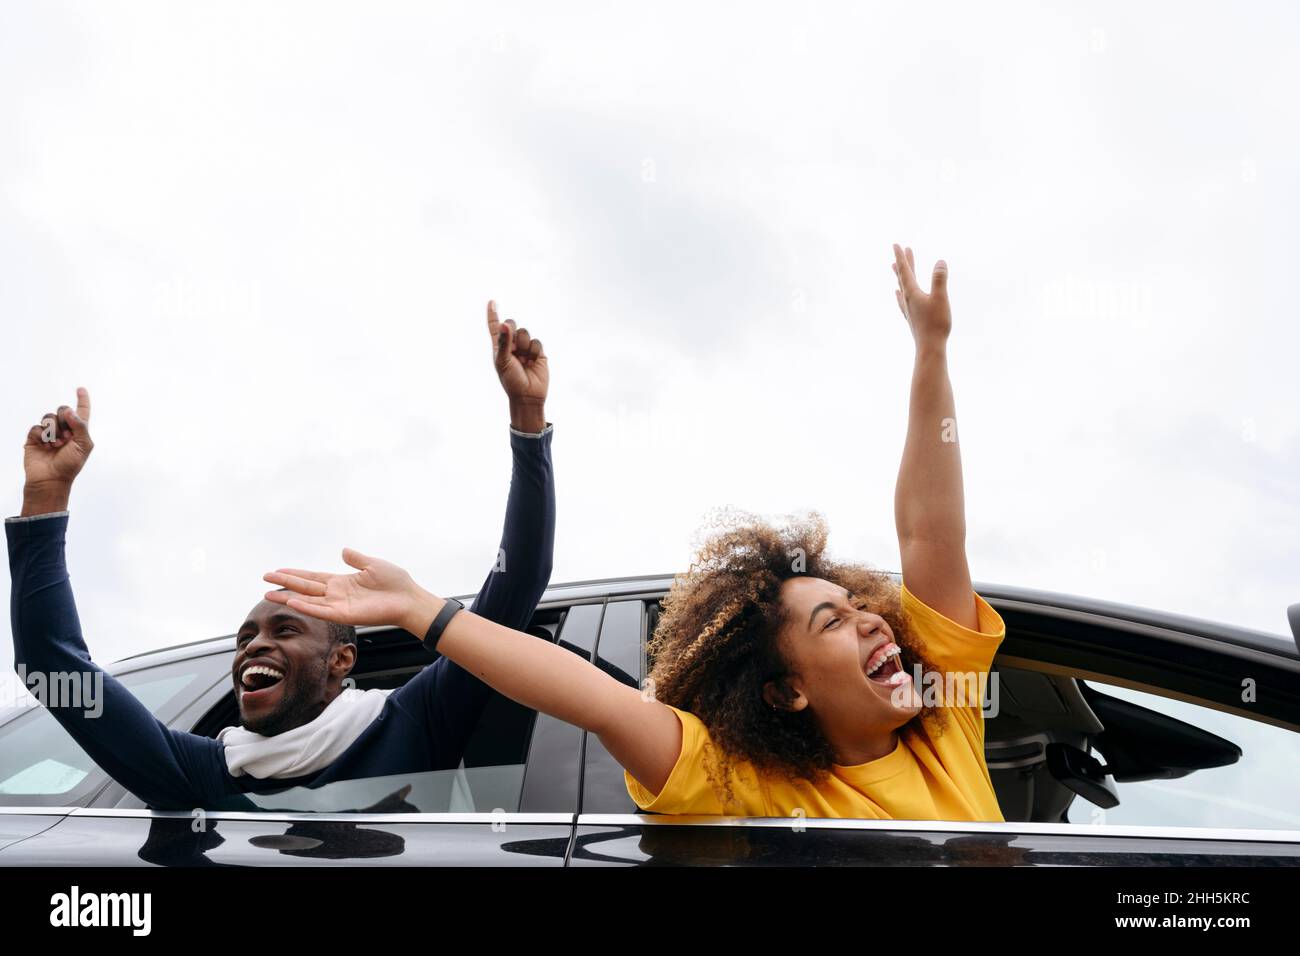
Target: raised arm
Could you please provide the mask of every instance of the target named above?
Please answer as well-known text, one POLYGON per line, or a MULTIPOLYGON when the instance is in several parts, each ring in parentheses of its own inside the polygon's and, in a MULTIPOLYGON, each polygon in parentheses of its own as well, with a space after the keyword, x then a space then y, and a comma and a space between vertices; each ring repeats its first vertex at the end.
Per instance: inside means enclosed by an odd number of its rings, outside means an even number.
MULTIPOLYGON (((510 628, 525 628, 548 585, 552 569, 556 514, 551 448, 552 426, 546 421, 545 404, 549 386, 549 364, 541 342, 510 320, 500 321, 495 302, 487 303, 487 330, 492 348, 493 366, 509 402, 512 469, 502 536, 493 565, 470 608, 477 614, 510 628)), ((399 706, 418 700, 433 732, 432 746, 436 765, 457 766, 490 697, 490 688, 444 655, 423 673, 394 693, 399 706)))
POLYGON ((514 320, 500 321, 495 301, 487 304, 487 331, 492 344, 493 365, 509 404, 512 457, 512 473, 503 531, 496 560, 471 608, 476 613, 512 628, 526 627, 548 583, 552 569, 555 528, 555 493, 550 445, 552 428, 546 419, 545 404, 549 387, 549 363, 540 339, 533 338, 526 328, 517 329, 514 320))
POLYGON ((11 586, 11 616, 15 670, 43 692, 37 698, 102 769, 150 806, 161 809, 186 809, 199 805, 200 794, 222 775, 220 744, 212 740, 172 730, 155 718, 126 687, 94 663, 83 639, 64 556, 70 489, 94 446, 89 434, 90 398, 85 389, 79 389, 76 410, 63 406, 30 429, 24 450, 25 484, 21 515, 6 520, 11 586), (65 697, 63 692, 73 685, 83 693, 65 697))
MULTIPOLYGON (((437 650, 506 696, 522 704, 595 733, 617 761, 645 786, 657 792, 666 782, 681 750, 680 722, 670 708, 625 685, 569 651, 464 611, 454 615, 438 642, 437 650)), ((268 599, 321 619, 345 623, 397 625, 414 634, 424 635, 445 602, 416 585, 404 570, 388 562, 344 548, 343 559, 360 573, 345 575, 289 569, 268 573, 263 580, 290 590, 267 592, 268 599)))
POLYGON ((946 264, 942 259, 934 267, 929 294, 923 291, 916 280, 912 250, 895 244, 893 267, 899 286, 894 295, 911 330, 915 346, 906 440, 896 486, 895 513, 904 585, 920 600, 956 623, 978 630, 978 616, 965 549, 965 509, 954 399, 947 367, 947 342, 951 327, 946 264))

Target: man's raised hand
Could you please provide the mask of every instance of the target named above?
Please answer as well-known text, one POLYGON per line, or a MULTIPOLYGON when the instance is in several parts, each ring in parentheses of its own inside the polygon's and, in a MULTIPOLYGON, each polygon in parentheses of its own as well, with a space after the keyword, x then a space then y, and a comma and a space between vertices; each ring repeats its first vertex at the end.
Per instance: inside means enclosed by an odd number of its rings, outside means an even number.
POLYGON ((924 292, 917 283, 912 249, 893 244, 895 261, 892 265, 899 286, 895 293, 899 307, 910 328, 917 346, 945 344, 951 329, 951 315, 947 290, 948 267, 942 259, 934 266, 929 293, 924 292))
POLYGON ((548 362, 540 340, 532 337, 526 328, 517 328, 513 320, 500 321, 495 301, 489 301, 487 308, 487 329, 492 342, 494 367, 509 400, 512 425, 519 430, 535 433, 543 430, 546 423, 544 406, 549 384, 548 362))
POLYGON ((42 423, 30 427, 24 446, 24 464, 25 480, 23 516, 66 510, 71 485, 84 466, 93 448, 88 428, 91 409, 89 392, 84 388, 77 388, 77 407, 60 406, 57 411, 43 416, 42 423))

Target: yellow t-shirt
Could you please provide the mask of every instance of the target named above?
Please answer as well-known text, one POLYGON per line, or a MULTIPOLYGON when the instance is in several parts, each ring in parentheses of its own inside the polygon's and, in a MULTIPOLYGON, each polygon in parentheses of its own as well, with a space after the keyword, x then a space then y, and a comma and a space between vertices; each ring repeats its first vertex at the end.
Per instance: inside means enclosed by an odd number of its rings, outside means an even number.
POLYGON ((724 808, 708 780, 704 763, 718 752, 703 722, 691 713, 672 706, 682 725, 682 749, 667 781, 657 797, 625 770, 627 791, 642 810, 673 814, 725 814, 749 816, 981 821, 1003 821, 984 758, 984 728, 980 697, 996 651, 1006 634, 1002 617, 976 592, 979 630, 972 630, 945 617, 918 599, 902 584, 902 607, 927 656, 940 672, 970 675, 964 685, 953 684, 956 695, 945 695, 936 675, 925 675, 916 687, 928 703, 951 702, 941 709, 948 715, 947 726, 933 736, 917 717, 899 731, 897 747, 887 756, 853 766, 834 765, 821 783, 758 773, 749 762, 733 758, 730 779, 734 801, 724 808))

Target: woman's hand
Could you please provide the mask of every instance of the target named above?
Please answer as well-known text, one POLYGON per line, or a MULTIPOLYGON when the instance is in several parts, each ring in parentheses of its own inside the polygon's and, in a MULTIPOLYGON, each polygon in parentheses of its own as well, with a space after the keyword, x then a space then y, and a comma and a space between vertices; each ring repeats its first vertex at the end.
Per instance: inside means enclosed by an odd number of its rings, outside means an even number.
MULTIPOLYGON (((545 640, 503 626, 467 610, 453 616, 436 645, 439 653, 512 700, 598 735, 609 752, 642 783, 658 793, 668 779, 681 751, 681 725, 675 713, 663 703, 645 699, 639 689, 623 684, 576 653, 545 640)), ((406 571, 388 562, 344 548, 343 559, 360 573, 345 575, 287 569, 265 574, 264 580, 290 589, 266 593, 267 599, 314 617, 345 624, 397 625, 421 639, 445 602, 419 588, 406 571)))
POLYGON ((362 554, 350 548, 343 548, 342 557, 347 564, 359 570, 357 574, 335 574, 294 569, 282 569, 264 574, 264 580, 288 590, 267 592, 266 599, 323 620, 350 625, 397 625, 418 637, 423 637, 444 602, 420 588, 405 570, 389 562, 362 554))
POLYGON ((915 276, 914 259, 911 249, 894 244, 895 262, 891 264, 900 285, 895 294, 899 307, 908 323, 917 346, 945 345, 951 329, 951 314, 947 292, 948 265, 942 260, 937 261, 932 274, 931 289, 928 294, 921 290, 915 276))

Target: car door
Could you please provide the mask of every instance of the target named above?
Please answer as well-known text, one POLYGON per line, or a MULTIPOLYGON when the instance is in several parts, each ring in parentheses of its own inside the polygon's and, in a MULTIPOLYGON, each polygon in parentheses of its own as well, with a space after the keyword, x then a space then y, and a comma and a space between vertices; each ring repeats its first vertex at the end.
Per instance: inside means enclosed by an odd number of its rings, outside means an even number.
MULTIPOLYGON (((1002 734, 989 734, 988 762, 1004 782, 999 791, 1007 822, 969 823, 933 821, 680 817, 639 813, 623 786, 622 771, 593 736, 587 736, 582 801, 571 860, 573 866, 628 865, 839 866, 852 865, 1294 865, 1300 862, 1300 831, 1285 808, 1260 807, 1247 826, 1227 813, 1214 818, 1214 825, 1173 825, 1166 819, 1088 813, 1096 808, 1073 791, 1067 792, 1068 816, 1053 809, 1067 785, 1054 777, 1046 754, 1059 754, 1082 726, 1082 742, 1106 745, 1102 729, 1067 718, 1071 707, 1088 710, 1077 682, 1103 674, 1120 683, 1144 682, 1148 713, 1174 720, 1154 709, 1174 695, 1200 694, 1201 706, 1231 706, 1236 674, 1245 666, 1275 691, 1267 705, 1238 718, 1272 728, 1267 754, 1293 768, 1300 754, 1296 700, 1279 689, 1300 687, 1300 660, 1284 640, 1158 615, 1118 614, 1114 605, 1058 606, 1024 590, 979 588, 1008 622, 1008 635, 995 664, 1021 696, 1003 703, 1003 712, 986 723, 990 730, 1001 719, 1002 734), (1023 805, 1058 819, 1011 819, 1005 807, 1023 805), (1019 800, 1017 787, 1030 789, 1038 781, 1037 799, 1019 800)), ((598 658, 644 681, 644 640, 652 631, 658 596, 646 595, 608 606, 598 645, 598 658)), ((1112 748, 1115 773, 1174 773, 1171 760, 1148 761, 1162 766, 1135 768, 1112 748)), ((1190 729, 1165 724, 1163 740, 1193 739, 1190 729)), ((1094 696, 1093 703, 1118 728, 1119 719, 1094 696)), ((1278 786, 1271 802, 1282 804, 1287 796, 1278 786)), ((1215 766, 1224 762, 1222 745, 1215 749, 1215 766)), ((1142 785, 1119 783, 1121 806, 1126 789, 1142 785)), ((1129 721, 1140 727, 1142 714, 1129 712, 1129 721)), ((1089 780, 1069 782, 1088 793, 1089 780)))
MULTIPOLYGON (((61 808, 54 826, 31 815, 1 831, 21 835, 0 856, 1 865, 149 865, 204 866, 285 865, 564 866, 577 803, 581 740, 577 729, 494 695, 469 745, 462 766, 454 770, 340 782, 315 789, 299 788, 253 798, 259 809, 204 808, 188 812, 152 811, 114 782, 86 806, 61 808)), ((416 639, 390 628, 364 631, 357 686, 394 686, 428 663, 428 655, 416 639)), ((594 649, 601 608, 598 602, 588 605, 542 605, 530 626, 530 631, 587 655, 594 649)), ((172 725, 209 735, 229 722, 233 698, 228 681, 233 645, 220 663, 221 680, 191 700, 172 725)))

